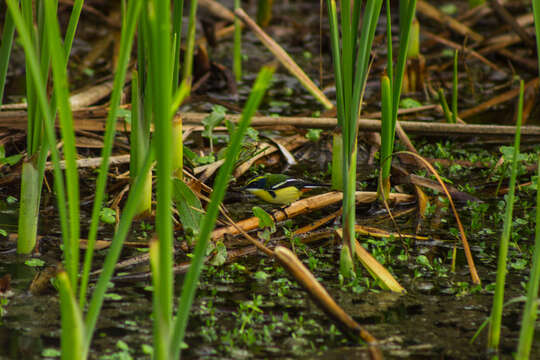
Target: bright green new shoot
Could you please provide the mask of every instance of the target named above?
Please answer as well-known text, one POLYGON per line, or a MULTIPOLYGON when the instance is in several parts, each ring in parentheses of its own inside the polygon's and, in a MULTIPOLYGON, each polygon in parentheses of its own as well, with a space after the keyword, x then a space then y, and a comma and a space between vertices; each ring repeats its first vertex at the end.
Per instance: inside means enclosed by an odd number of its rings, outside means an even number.
POLYGON ((451 113, 445 96, 444 91, 441 87, 438 91, 438 96, 445 118, 448 123, 452 123, 452 113, 451 113))
POLYGON ((382 184, 379 184, 379 197, 381 200, 388 199, 390 191, 390 176, 391 164, 394 141, 394 135, 391 130, 396 127, 392 122, 392 96, 389 76, 383 76, 381 80, 381 100, 382 104, 381 129, 380 167, 382 172, 382 184))

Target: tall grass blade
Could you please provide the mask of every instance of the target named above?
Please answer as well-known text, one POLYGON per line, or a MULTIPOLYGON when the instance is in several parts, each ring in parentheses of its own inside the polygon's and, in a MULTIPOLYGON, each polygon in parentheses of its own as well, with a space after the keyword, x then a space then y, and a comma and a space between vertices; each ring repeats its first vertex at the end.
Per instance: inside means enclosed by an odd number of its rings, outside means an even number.
POLYGON ((195 44, 196 17, 198 1, 196 0, 191 0, 190 4, 190 8, 187 39, 186 49, 186 53, 184 61, 184 68, 183 79, 191 80, 193 69, 193 56, 195 44))
POLYGON ((496 284, 491 314, 491 320, 489 328, 488 341, 488 349, 497 352, 500 339, 503 305, 504 301, 504 291, 507 268, 507 263, 508 249, 512 225, 512 217, 514 202, 515 188, 517 173, 517 167, 520 143, 520 136, 523 108, 524 81, 520 80, 520 90, 514 147, 514 153, 511 170, 511 174, 508 194, 506 198, 506 208, 503 227, 499 248, 496 284))
MULTIPOLYGON (((393 90, 393 100, 392 109, 393 113, 392 118, 395 119, 394 124, 397 120, 397 115, 399 107, 399 103, 402 89, 403 79, 406 62, 409 39, 409 35, 416 8, 416 0, 399 1, 400 19, 399 54, 397 63, 392 82, 393 90)), ((395 125, 393 132, 395 135, 395 125)))
MULTIPOLYGON (((517 354, 516 359, 521 360, 529 359, 533 340, 537 315, 538 301, 538 293, 540 282, 540 182, 537 182, 537 196, 536 219, 536 231, 534 252, 532 258, 532 266, 530 272, 529 281, 527 287, 527 298, 523 313, 520 334, 517 354)), ((540 156, 538 159, 538 177, 540 180, 540 156)))
MULTIPOLYGON (((240 82, 242 78, 242 53, 241 55, 242 47, 242 33, 241 20, 235 17, 234 24, 234 38, 233 61, 233 69, 235 76, 236 81, 240 82)), ((234 0, 234 10, 241 8, 241 0, 234 0)))
POLYGON ((64 252, 70 256, 66 256, 66 269, 71 281, 72 290, 77 292, 79 263, 79 243, 80 239, 79 232, 80 222, 79 209, 79 186, 78 171, 76 162, 77 156, 75 144, 75 136, 72 113, 69 101, 68 83, 66 69, 66 64, 64 52, 64 48, 62 47, 59 27, 56 15, 56 8, 52 2, 45 2, 46 22, 46 32, 49 49, 51 55, 52 73, 54 81, 54 90, 58 104, 60 129, 64 145, 63 150, 65 161, 65 172, 68 198, 69 230, 69 234, 63 234, 65 245, 64 252))
MULTIPOLYGON (((103 304, 105 294, 108 288, 108 285, 115 269, 115 265, 120 255, 121 250, 130 228, 131 224, 136 213, 136 206, 140 199, 146 180, 144 176, 138 176, 132 186, 132 190, 130 191, 119 222, 117 230, 114 235, 108 252, 102 267, 102 272, 97 282, 88 306, 88 311, 85 320, 85 342, 89 347, 97 321, 99 313, 103 304)), ((141 174, 147 173, 150 169, 154 156, 154 147, 152 143, 149 151, 145 156, 142 167, 140 169, 141 174)), ((133 3, 141 3, 137 1, 133 3)))
POLYGON ((393 67, 394 69, 393 60, 393 47, 392 34, 392 30, 391 21, 392 23, 391 14, 391 7, 390 0, 386 0, 386 17, 387 27, 386 31, 387 35, 387 64, 386 73, 390 81, 391 88, 392 88, 393 74, 393 67))
POLYGON ((86 296, 89 276, 97 234, 99 222, 99 216, 105 193, 105 189, 108 175, 109 162, 115 135, 118 108, 123 90, 132 45, 137 21, 142 7, 142 1, 133 0, 128 3, 126 19, 121 33, 120 48, 109 107, 110 107, 106 122, 103 148, 101 156, 103 160, 99 169, 98 177, 96 183, 95 195, 89 232, 87 249, 86 249, 79 296, 79 302, 82 309, 86 301, 86 296))
POLYGON ((456 49, 454 53, 453 64, 453 77, 452 98, 452 123, 457 123, 458 105, 458 50, 456 49))
POLYGON ((179 358, 181 345, 183 340, 193 300, 202 268, 207 246, 212 231, 214 227, 220 205, 226 189, 228 181, 241 146, 242 141, 249 125, 251 117, 254 115, 270 83, 274 69, 272 68, 264 67, 259 74, 254 84, 250 95, 243 110, 241 118, 231 139, 228 148, 225 162, 220 169, 216 178, 214 187, 206 213, 202 221, 200 233, 195 249, 193 253, 194 254, 190 268, 185 278, 180 299, 169 351, 172 355, 171 358, 175 359, 179 358))
MULTIPOLYGON (((172 76, 173 86, 172 88, 175 92, 180 84, 180 59, 181 47, 182 25, 183 10, 184 4, 184 0, 174 0, 173 5, 173 13, 172 30, 172 34, 174 38, 174 53, 172 65, 173 67, 173 74, 172 76)), ((138 51, 142 52, 142 48, 138 51)))
POLYGON ((73 4, 72 10, 66 32, 64 43, 64 49, 66 58, 66 62, 69 57, 79 20, 84 0, 75 0, 73 4))
MULTIPOLYGON (((537 52, 540 52, 540 5, 537 1, 533 0, 532 3, 533 13, 535 28, 536 39, 537 47, 537 52)), ((537 58, 539 65, 539 70, 540 68, 540 54, 537 54, 537 58)))
MULTIPOLYGON (((527 298, 523 313, 522 322, 516 359, 529 359, 534 334, 537 315, 538 300, 538 291, 540 283, 540 192, 540 182, 537 182, 537 189, 536 225, 535 245, 532 260, 533 263, 531 268, 527 290, 527 298)), ((533 14, 534 18, 536 38, 537 48, 537 59, 540 67, 540 4, 536 1, 532 1, 533 14)), ((540 178, 540 156, 538 162, 538 178, 540 178)))
MULTIPOLYGON (((158 245, 159 261, 159 282, 154 284, 153 301, 154 333, 154 359, 168 359, 168 348, 162 344, 169 344, 172 316, 173 278, 172 269, 173 265, 173 241, 171 208, 172 200, 172 177, 173 173, 171 147, 172 149, 172 124, 170 114, 170 107, 172 95, 170 66, 171 58, 171 44, 170 3, 162 1, 153 0, 148 2, 148 10, 142 14, 147 18, 149 34, 149 78, 152 94, 152 111, 155 131, 154 136, 157 140, 155 149, 157 163, 156 167, 157 183, 156 199, 157 199, 155 224, 159 241, 158 245)), ((191 77, 191 66, 188 55, 184 64, 184 77, 191 77)), ((197 1, 191 1, 190 18, 194 18, 194 9, 197 1)), ((189 38, 195 30, 193 25, 193 29, 188 30, 188 53, 189 55, 189 38)))

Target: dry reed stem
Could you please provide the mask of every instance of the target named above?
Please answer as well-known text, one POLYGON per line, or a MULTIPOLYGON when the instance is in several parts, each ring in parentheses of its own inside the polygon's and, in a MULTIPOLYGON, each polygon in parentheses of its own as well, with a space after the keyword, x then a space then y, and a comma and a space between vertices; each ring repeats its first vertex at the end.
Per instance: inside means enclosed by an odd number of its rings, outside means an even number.
MULTIPOLYGON (((283 209, 276 210, 272 215, 275 221, 277 222, 292 218, 342 201, 343 195, 341 192, 331 192, 319 195, 300 200, 293 203, 289 206, 283 209)), ((213 231, 211 239, 215 240, 219 239, 226 235, 235 235, 239 233, 237 229, 233 226, 226 226, 213 231)), ((253 217, 237 222, 237 225, 245 231, 249 231, 255 229, 259 226, 259 218, 253 217)), ((356 198, 357 203, 370 203, 376 200, 377 196, 377 192, 363 192, 357 191, 356 198)), ((413 201, 415 197, 407 194, 390 194, 390 201, 400 202, 413 201)))
POLYGON ((333 319, 337 322, 337 323, 347 334, 362 338, 369 346, 371 359, 382 359, 382 354, 377 347, 377 339, 373 336, 361 326, 340 307, 328 293, 324 287, 319 283, 313 275, 294 254, 287 248, 279 246, 274 249, 275 256, 279 259, 282 265, 301 285, 310 295, 315 302, 333 319))
POLYGON ((396 153, 396 155, 402 153, 409 154, 418 158, 428 169, 436 178, 441 185, 448 199, 456 220, 459 230, 461 239, 468 265, 472 280, 474 284, 480 284, 481 282, 476 269, 474 262, 462 223, 458 214, 451 196, 446 187, 443 181, 433 166, 426 160, 420 156, 416 154, 409 152, 405 151, 401 151, 396 153))
POLYGON ((330 100, 320 90, 294 61, 282 47, 269 36, 245 13, 243 9, 239 8, 235 10, 235 14, 250 28, 264 45, 272 52, 285 68, 291 72, 308 90, 315 98, 323 104, 325 108, 330 109, 334 107, 330 100))

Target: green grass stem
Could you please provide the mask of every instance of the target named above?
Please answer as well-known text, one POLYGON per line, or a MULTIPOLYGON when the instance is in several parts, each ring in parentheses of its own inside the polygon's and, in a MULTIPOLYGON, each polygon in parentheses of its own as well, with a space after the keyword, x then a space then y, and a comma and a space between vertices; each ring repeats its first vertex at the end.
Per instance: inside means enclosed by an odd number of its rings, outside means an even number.
POLYGON ((183 14, 184 0, 174 0, 173 5, 172 33, 174 40, 174 53, 172 65, 173 69, 172 82, 173 80, 173 91, 176 91, 180 84, 180 76, 179 78, 180 70, 181 38, 182 34, 182 20, 183 14))
POLYGON ((66 58, 66 62, 69 57, 75 35, 76 30, 78 26, 78 22, 80 17, 84 0, 75 0, 72 7, 72 11, 70 17, 64 41, 64 49, 66 58))
MULTIPOLYGON (((242 78, 242 53, 241 55, 242 48, 242 24, 239 18, 235 17, 234 24, 234 38, 233 61, 233 69, 236 81, 240 82, 242 78)), ((234 0, 234 8, 235 10, 241 7, 241 0, 234 0)))
POLYGON ((395 131, 400 98, 403 84, 403 79, 407 58, 410 52, 409 48, 411 37, 418 41, 416 34, 412 34, 411 29, 414 17, 416 5, 416 0, 399 1, 400 26, 399 31, 399 48, 397 64, 395 70, 392 57, 391 22, 390 4, 387 0, 386 9, 388 50, 387 67, 388 81, 384 77, 381 81, 382 113, 381 140, 381 156, 380 156, 382 176, 382 182, 379 186, 378 192, 380 199, 388 197, 390 189, 390 176, 391 160, 395 139, 395 131), (391 91, 389 92, 386 86, 390 86, 391 91))
POLYGON ((392 30, 391 21, 392 23, 391 14, 391 7, 390 0, 386 0, 386 14, 387 30, 386 28, 387 36, 387 64, 386 73, 390 81, 390 85, 392 86, 391 81, 392 83, 393 77, 393 67, 394 69, 393 60, 393 47, 392 34, 392 30))
POLYGON ((453 64, 453 76, 452 99, 452 115, 451 119, 452 119, 451 123, 457 123, 458 105, 458 50, 456 49, 454 53, 453 64))
POLYGON ((223 199, 229 178, 241 147, 242 142, 250 122, 251 118, 255 113, 270 83, 274 69, 266 67, 264 67, 259 74, 254 84, 250 95, 243 110, 240 121, 237 125, 236 130, 232 136, 228 148, 225 162, 220 169, 214 183, 214 187, 206 213, 202 221, 199 237, 193 253, 193 256, 190 268, 185 278, 180 299, 169 350, 172 359, 178 359, 193 301, 198 282, 202 269, 207 247, 218 213, 220 204, 223 199))
MULTIPOLYGON (((530 352, 533 340, 537 315, 538 301, 538 293, 540 282, 540 197, 540 182, 537 182, 537 196, 535 242, 534 251, 532 258, 532 266, 530 272, 527 288, 527 298, 523 313, 519 339, 518 350, 516 357, 519 360, 525 360, 530 358, 530 352)), ((540 179, 540 156, 538 159, 538 179, 540 179)))
MULTIPOLYGON (((535 245, 532 259, 533 263, 530 272, 529 281, 527 287, 527 298, 523 313, 522 322, 516 359, 520 360, 528 359, 530 354, 535 328, 537 314, 538 300, 538 290, 540 282, 540 191, 540 183, 537 183, 537 197, 535 245)), ((537 58, 540 70, 540 40, 540 4, 536 1, 532 1, 533 14, 535 26, 537 49, 537 58)), ((540 156, 538 162, 538 178, 540 178, 540 156)))
POLYGON ((537 59, 539 66, 539 71, 540 69, 540 4, 536 1, 533 0, 532 3, 533 13, 535 28, 536 39, 537 49, 537 59))
MULTIPOLYGON (((156 193, 157 202, 155 223, 159 241, 158 245, 159 259, 159 282, 154 284, 153 301, 154 333, 154 359, 168 359, 168 348, 161 344, 168 344, 170 335, 170 329, 172 318, 173 280, 173 242, 171 206, 172 200, 172 177, 173 173, 171 147, 172 149, 172 124, 170 114, 170 107, 172 94, 170 66, 171 58, 171 44, 170 3, 154 0, 148 2, 148 10, 142 13, 147 17, 149 33, 149 69, 148 78, 151 84, 152 98, 152 111, 155 131, 154 136, 157 140, 155 149, 157 162, 156 169, 157 180, 156 193)), ((191 65, 188 60, 184 68, 184 74, 189 71, 187 77, 191 77, 191 65)), ((192 1, 190 15, 194 17, 194 1, 192 1)), ((188 30, 188 38, 190 34, 194 30, 188 30)), ((188 52, 190 46, 188 41, 188 52)))
POLYGON ((438 91, 438 96, 445 118, 448 123, 452 123, 452 114, 450 110, 445 96, 444 91, 441 87, 438 91))
POLYGON ((506 208, 504 218, 503 231, 500 242, 499 249, 496 283, 490 322, 488 338, 488 350, 496 352, 499 346, 501 329, 503 302, 504 304, 504 291, 507 268, 507 263, 508 249, 512 225, 512 217, 515 193, 515 188, 517 173, 517 167, 520 143, 520 135, 522 119, 523 105, 524 81, 520 80, 520 90, 514 147, 514 154, 511 169, 511 174, 508 194, 506 198, 506 208))
POLYGON ((12 46, 15 29, 15 25, 13 21, 12 17, 9 11, 7 11, 5 17, 4 24, 0 46, 0 105, 4 104, 3 103, 3 97, 8 67, 12 46))
POLYGON ((191 0, 190 7, 188 29, 186 48, 186 52, 184 60, 184 66, 183 79, 187 79, 191 80, 193 69, 193 57, 195 42, 196 21, 196 17, 198 2, 197 0, 191 0))
POLYGON ((398 59, 392 82, 393 92, 392 97, 393 101, 392 108, 392 117, 394 124, 394 128, 392 132, 395 134, 395 124, 397 120, 397 116, 402 88, 403 79, 406 62, 406 56, 408 51, 409 35, 416 8, 416 0, 410 0, 408 1, 400 1, 399 5, 400 7, 400 38, 398 59))

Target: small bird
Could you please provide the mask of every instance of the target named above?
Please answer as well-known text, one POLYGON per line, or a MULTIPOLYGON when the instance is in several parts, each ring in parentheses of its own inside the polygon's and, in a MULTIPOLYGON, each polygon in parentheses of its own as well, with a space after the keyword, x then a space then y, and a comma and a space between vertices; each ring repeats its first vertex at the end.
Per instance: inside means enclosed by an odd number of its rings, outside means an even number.
POLYGON ((328 186, 329 185, 312 183, 299 179, 293 178, 283 174, 267 174, 258 176, 249 180, 243 189, 255 195, 265 201, 274 204, 287 205, 299 199, 303 193, 311 189, 328 186))

